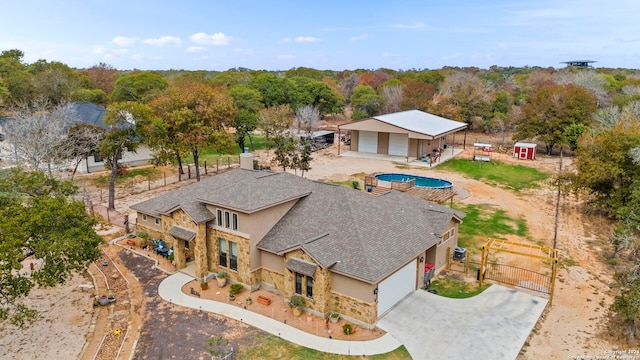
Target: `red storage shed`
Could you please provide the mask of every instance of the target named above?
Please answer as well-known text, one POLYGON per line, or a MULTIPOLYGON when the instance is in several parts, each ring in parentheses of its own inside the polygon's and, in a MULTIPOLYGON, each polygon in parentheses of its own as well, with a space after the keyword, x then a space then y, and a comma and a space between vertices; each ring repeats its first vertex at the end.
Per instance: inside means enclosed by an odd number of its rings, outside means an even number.
POLYGON ((513 156, 514 158, 533 160, 535 159, 536 152, 536 148, 537 144, 529 143, 519 142, 514 145, 513 156))

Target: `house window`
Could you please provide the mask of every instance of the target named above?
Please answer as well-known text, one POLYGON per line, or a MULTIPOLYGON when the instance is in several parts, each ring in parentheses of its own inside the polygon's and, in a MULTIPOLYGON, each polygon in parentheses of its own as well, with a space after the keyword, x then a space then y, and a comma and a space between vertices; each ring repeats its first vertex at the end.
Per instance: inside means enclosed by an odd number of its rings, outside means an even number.
POLYGON ((232 229, 235 231, 239 230, 238 229, 238 215, 235 213, 233 213, 232 216, 232 229))
POLYGON ((229 242, 230 253, 230 257, 229 268, 232 270, 237 271, 237 258, 238 254, 237 243, 231 242, 229 242))
POLYGON ((224 227, 228 229, 229 227, 230 229, 230 212, 226 211, 224 213, 224 227))
POLYGON ((313 298, 313 278, 307 276, 306 279, 306 296, 309 298, 313 298))
POLYGON ((147 215, 145 214, 142 215, 142 220, 146 222, 147 220, 147 215))
POLYGON ((220 228, 222 225, 222 211, 221 209, 217 209, 217 224, 220 228))
POLYGON ((189 241, 185 240, 184 243, 184 247, 185 249, 189 249, 189 241))
POLYGON ((159 218, 155 218, 155 223, 156 225, 160 225, 160 219, 159 218))
POLYGON ((101 155, 97 153, 93 155, 94 159, 95 164, 96 163, 103 162, 103 159, 101 155))
POLYGON ((227 243, 225 239, 219 239, 219 265, 225 267, 227 267, 227 243))
POLYGON ((302 283, 303 275, 298 273, 295 273, 295 293, 298 294, 302 294, 302 283))
POLYGON ((185 223, 186 222, 186 218, 183 214, 182 216, 182 223, 185 223))

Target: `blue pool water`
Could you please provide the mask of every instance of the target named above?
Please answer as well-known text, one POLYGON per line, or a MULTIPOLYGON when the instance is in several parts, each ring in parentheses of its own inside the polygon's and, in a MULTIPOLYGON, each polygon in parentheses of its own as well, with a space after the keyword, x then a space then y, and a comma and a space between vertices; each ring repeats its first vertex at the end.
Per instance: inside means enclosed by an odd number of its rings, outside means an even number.
POLYGON ((407 174, 389 173, 384 174, 379 174, 374 176, 381 181, 397 181, 406 182, 415 179, 415 186, 425 187, 429 188, 442 189, 451 188, 453 184, 449 181, 442 179, 419 176, 411 175, 407 174))

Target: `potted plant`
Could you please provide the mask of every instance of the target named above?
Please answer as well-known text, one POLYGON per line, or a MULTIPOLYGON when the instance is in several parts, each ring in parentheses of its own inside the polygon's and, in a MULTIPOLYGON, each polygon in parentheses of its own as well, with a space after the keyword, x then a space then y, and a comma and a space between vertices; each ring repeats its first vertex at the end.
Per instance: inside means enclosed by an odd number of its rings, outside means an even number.
POLYGON ((342 328, 345 335, 350 335, 354 333, 355 331, 355 327, 349 323, 345 323, 342 328))
POLYGON ((247 297, 246 300, 247 305, 251 305, 252 303, 252 299, 251 297, 247 297))
POLYGON ((243 288, 243 285, 238 283, 235 283, 230 286, 229 294, 229 298, 230 300, 234 300, 235 299, 235 295, 240 292, 243 288))
POLYGON ((219 272, 216 276, 217 282, 218 287, 223 287, 227 284, 226 283, 228 275, 226 272, 222 271, 223 272, 219 272))
POLYGON ((292 308, 294 316, 300 316, 302 312, 301 307, 305 306, 306 299, 300 295, 296 294, 295 294, 290 297, 288 305, 292 308))
POLYGON ((336 312, 332 312, 330 316, 330 319, 332 323, 337 323, 339 321, 340 315, 340 314, 336 312))
POLYGON ((149 237, 149 233, 145 231, 141 231, 138 233, 138 237, 142 240, 140 240, 140 246, 141 248, 145 248, 147 245, 147 240, 149 237))
POLYGON ((202 290, 206 290, 208 289, 208 285, 206 281, 206 278, 203 278, 201 281, 201 288, 202 290))

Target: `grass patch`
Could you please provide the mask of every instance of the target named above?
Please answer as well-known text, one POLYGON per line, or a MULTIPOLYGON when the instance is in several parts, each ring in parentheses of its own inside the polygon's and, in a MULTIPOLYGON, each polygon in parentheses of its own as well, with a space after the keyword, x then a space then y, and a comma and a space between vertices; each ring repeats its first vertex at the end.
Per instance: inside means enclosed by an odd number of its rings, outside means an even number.
MULTIPOLYGON (((353 356, 329 354, 297 345, 289 342, 278 337, 269 335, 257 338, 256 343, 248 347, 241 347, 237 359, 272 359, 295 360, 299 359, 322 360, 342 360, 353 359, 353 356)), ((389 353, 372 356, 367 356, 367 359, 384 360, 410 360, 411 358, 405 347, 402 346, 397 349, 389 353)))
POLYGON ((438 295, 450 298, 467 298, 475 296, 481 293, 488 288, 491 284, 485 284, 481 287, 479 287, 473 283, 469 283, 463 280, 459 280, 450 278, 439 278, 431 282, 429 289, 436 290, 438 295))
MULTIPOLYGON (((210 148, 206 148, 200 152, 199 157, 200 163, 202 166, 206 160, 208 166, 214 166, 219 160, 220 165, 224 164, 226 165, 229 161, 232 163, 238 163, 238 159, 237 155, 242 153, 244 151, 236 144, 233 154, 225 154, 214 151, 210 148)), ((263 135, 258 135, 254 134, 252 136, 254 148, 252 149, 248 138, 245 138, 245 146, 249 148, 250 151, 257 150, 262 150, 267 148, 266 139, 263 135)), ((194 163, 192 154, 187 154, 183 159, 183 163, 194 163)))
POLYGON ((498 238, 505 235, 515 235, 523 237, 527 236, 528 232, 525 218, 513 218, 508 216, 506 211, 485 206, 479 205, 467 205, 459 209, 467 214, 459 228, 459 235, 458 242, 459 246, 478 251, 479 252, 481 246, 488 237, 498 238), (482 244, 478 244, 474 239, 481 239, 482 244))
POLYGON ((459 172, 464 174, 476 180, 479 180, 492 185, 518 192, 523 190, 540 187, 540 183, 549 178, 550 175, 533 168, 521 165, 512 165, 496 161, 485 163, 462 159, 453 159, 438 165, 437 170, 445 170, 459 172))
MULTIPOLYGON (((126 173, 117 176, 116 181, 116 185, 120 185, 129 180, 131 180, 137 177, 149 178, 153 180, 160 178, 161 173, 158 169, 151 167, 145 167, 143 168, 135 168, 127 170, 126 173)), ((96 186, 108 186, 110 177, 110 174, 107 174, 96 177, 93 181, 96 186)))

